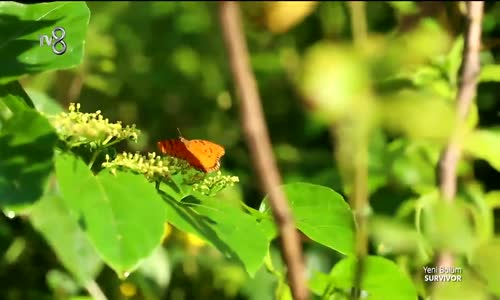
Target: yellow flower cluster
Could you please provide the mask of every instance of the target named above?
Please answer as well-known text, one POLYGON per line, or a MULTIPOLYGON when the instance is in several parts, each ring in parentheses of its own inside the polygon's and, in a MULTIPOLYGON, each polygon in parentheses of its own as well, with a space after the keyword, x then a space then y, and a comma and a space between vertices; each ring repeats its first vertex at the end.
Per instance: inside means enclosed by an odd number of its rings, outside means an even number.
MULTIPOLYGON (((170 180, 173 175, 181 173, 183 185, 191 186, 195 190, 206 195, 212 195, 239 181, 238 177, 232 176, 223 176, 219 170, 214 176, 195 170, 187 161, 168 156, 159 156, 154 152, 146 155, 123 152, 112 157, 106 153, 106 160, 101 166, 108 169, 115 174, 117 170, 127 170, 144 175, 149 181, 170 180)), ((91 161, 92 165, 96 156, 105 148, 124 140, 136 141, 140 132, 134 125, 123 127, 121 122, 112 123, 101 115, 101 110, 94 113, 86 113, 80 112, 80 103, 70 103, 69 112, 64 112, 48 117, 58 134, 59 138, 71 148, 89 144, 95 155, 91 161)))
POLYGON ((138 173, 143 174, 148 180, 153 181, 160 179, 168 178, 180 172, 184 174, 184 184, 192 186, 193 190, 208 196, 213 195, 229 186, 233 186, 240 179, 236 176, 223 176, 219 170, 214 176, 206 175, 194 170, 186 161, 170 157, 165 157, 157 156, 156 153, 149 153, 145 156, 138 153, 133 154, 124 152, 125 153, 119 154, 111 160, 110 156, 106 154, 106 161, 101 165, 105 168, 109 168, 113 174, 119 169, 126 169, 138 173))
POLYGON ((205 195, 209 196, 214 194, 224 189, 229 186, 234 186, 235 183, 239 182, 239 178, 236 176, 232 176, 222 175, 220 171, 218 171, 215 176, 211 176, 203 178, 200 182, 193 184, 193 189, 205 195))
POLYGON ((123 152, 122 154, 118 154, 112 161, 109 155, 106 155, 106 162, 103 163, 102 166, 111 170, 112 173, 116 173, 116 169, 127 169, 134 172, 139 173, 144 175, 147 179, 152 180, 159 177, 165 177, 170 175, 170 169, 165 163, 164 159, 160 156, 156 156, 156 153, 148 153, 147 157, 137 153, 133 154, 131 153, 123 152))
POLYGON ((70 148, 77 147, 81 145, 87 144, 92 148, 98 148, 112 145, 121 141, 128 139, 136 142, 140 132, 134 125, 123 127, 121 122, 112 123, 101 115, 101 110, 94 113, 83 113, 79 111, 80 107, 80 103, 71 103, 69 107, 69 113, 63 112, 53 116, 49 116, 49 119, 56 130, 60 139, 64 141, 70 148))

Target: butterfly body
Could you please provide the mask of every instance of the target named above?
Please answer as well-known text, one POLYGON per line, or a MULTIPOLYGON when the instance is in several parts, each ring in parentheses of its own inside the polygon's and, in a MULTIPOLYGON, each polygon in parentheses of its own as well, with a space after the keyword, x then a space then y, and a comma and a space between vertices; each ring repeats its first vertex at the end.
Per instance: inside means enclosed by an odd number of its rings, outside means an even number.
POLYGON ((206 173, 218 170, 220 167, 220 159, 225 153, 225 149, 221 146, 212 142, 204 140, 188 140, 182 137, 168 140, 158 142, 158 147, 162 153, 181 159, 185 160, 192 166, 197 169, 206 173))

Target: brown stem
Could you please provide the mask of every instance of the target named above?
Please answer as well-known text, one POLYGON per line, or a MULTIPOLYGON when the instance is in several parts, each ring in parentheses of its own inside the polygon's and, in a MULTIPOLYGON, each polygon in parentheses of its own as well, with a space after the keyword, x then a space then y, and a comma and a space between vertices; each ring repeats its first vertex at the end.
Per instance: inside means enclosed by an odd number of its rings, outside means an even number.
POLYGON ((309 293, 306 285, 304 265, 299 237, 295 227, 294 221, 284 193, 280 187, 281 183, 280 175, 272 152, 271 143, 266 126, 256 81, 250 67, 248 51, 242 28, 238 3, 231 1, 221 1, 219 14, 225 46, 229 55, 231 69, 241 103, 240 108, 241 121, 247 144, 249 148, 253 164, 258 174, 262 189, 269 195, 270 205, 274 218, 280 234, 282 254, 288 269, 288 278, 293 298, 299 300, 309 299, 309 293))
MULTIPOLYGON (((457 183, 456 172, 461 153, 461 135, 468 113, 476 95, 477 83, 478 77, 480 70, 480 62, 479 55, 481 44, 481 28, 483 12, 483 1, 467 1, 467 26, 465 35, 463 57, 459 77, 459 85, 457 97, 456 124, 456 128, 451 140, 444 152, 440 161, 440 190, 442 198, 447 202, 452 203, 456 197, 457 183)), ((453 254, 444 252, 438 260, 438 266, 451 267, 453 263, 453 254)))
POLYGON ((441 159, 440 164, 441 193, 445 201, 453 202, 456 192, 456 172, 457 164, 460 158, 460 128, 465 121, 471 105, 476 95, 477 80, 480 70, 479 54, 481 42, 481 25, 483 6, 483 2, 479 1, 471 1, 467 3, 468 7, 467 17, 468 23, 464 46, 463 59, 459 77, 459 88, 457 96, 457 111, 456 115, 457 127, 451 141, 445 151, 441 159))

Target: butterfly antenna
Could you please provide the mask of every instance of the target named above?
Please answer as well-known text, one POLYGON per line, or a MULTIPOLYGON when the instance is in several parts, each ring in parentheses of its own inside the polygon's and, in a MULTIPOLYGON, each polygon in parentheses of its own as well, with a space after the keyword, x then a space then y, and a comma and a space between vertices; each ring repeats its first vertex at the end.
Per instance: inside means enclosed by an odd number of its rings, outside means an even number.
POLYGON ((181 132, 179 128, 177 128, 178 134, 179 132, 179 137, 183 137, 182 136, 181 132))

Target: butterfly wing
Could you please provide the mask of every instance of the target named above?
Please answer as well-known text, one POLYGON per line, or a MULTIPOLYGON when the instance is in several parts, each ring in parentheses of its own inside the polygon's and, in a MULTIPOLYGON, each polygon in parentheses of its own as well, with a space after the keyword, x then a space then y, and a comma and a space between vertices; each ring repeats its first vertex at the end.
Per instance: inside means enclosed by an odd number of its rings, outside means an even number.
POLYGON ((218 170, 220 167, 220 159, 225 153, 225 149, 221 146, 217 144, 204 140, 189 140, 191 141, 184 140, 186 147, 191 154, 195 157, 197 161, 190 164, 195 167, 205 172, 210 172, 218 170))
POLYGON ((158 143, 158 147, 161 152, 170 156, 172 156, 180 159, 187 160, 191 159, 192 156, 187 148, 185 142, 180 139, 172 139, 168 140, 160 141, 158 143))

